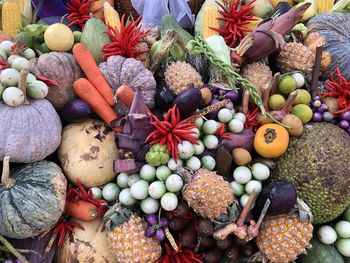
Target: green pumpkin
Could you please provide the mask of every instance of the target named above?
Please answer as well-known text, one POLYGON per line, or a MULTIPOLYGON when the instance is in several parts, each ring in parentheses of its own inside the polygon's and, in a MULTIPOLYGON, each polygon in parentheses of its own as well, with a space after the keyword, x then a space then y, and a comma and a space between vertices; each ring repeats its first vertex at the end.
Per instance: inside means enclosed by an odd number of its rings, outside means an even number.
POLYGON ((22 239, 36 236, 56 224, 63 212, 66 198, 67 181, 60 167, 54 163, 45 160, 19 167, 9 171, 9 158, 5 157, 3 164, 3 170, 0 187, 0 235, 11 238, 22 239))

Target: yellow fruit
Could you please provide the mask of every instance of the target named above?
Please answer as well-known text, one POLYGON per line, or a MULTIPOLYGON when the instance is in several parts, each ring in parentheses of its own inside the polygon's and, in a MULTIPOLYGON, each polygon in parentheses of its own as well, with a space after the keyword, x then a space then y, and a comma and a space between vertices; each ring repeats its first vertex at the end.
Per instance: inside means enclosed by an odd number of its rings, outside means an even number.
POLYGON ((312 117, 313 113, 311 108, 307 105, 303 104, 298 104, 293 107, 291 111, 291 114, 293 114, 300 118, 300 119, 303 123, 304 124, 310 121, 312 117))
POLYGON ((273 8, 277 8, 276 7, 279 2, 288 2, 291 6, 293 4, 293 0, 270 0, 271 4, 273 7, 273 8))
POLYGON ((273 110, 278 110, 282 108, 285 104, 286 100, 285 99, 282 95, 279 94, 276 94, 272 95, 269 99, 269 107, 273 110))
POLYGON ((308 104, 311 100, 311 95, 307 90, 303 89, 298 89, 296 90, 298 94, 297 95, 296 99, 293 104, 293 105, 302 104, 308 104))
POLYGON ((51 25, 46 29, 46 30, 44 34, 44 39, 46 44, 50 50, 55 51, 62 52, 66 52, 70 50, 73 46, 74 42, 74 36, 72 30, 67 26, 61 23, 56 23, 51 25))

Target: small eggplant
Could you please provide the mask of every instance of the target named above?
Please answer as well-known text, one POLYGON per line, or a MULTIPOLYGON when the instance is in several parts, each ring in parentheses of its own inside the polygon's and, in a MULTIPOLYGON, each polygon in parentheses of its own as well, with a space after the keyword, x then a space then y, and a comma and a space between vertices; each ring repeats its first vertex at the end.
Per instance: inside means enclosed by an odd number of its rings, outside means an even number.
POLYGON ((175 99, 173 103, 174 106, 176 104, 180 112, 181 119, 184 119, 190 116, 201 106, 202 96, 200 90, 192 86, 187 89, 179 94, 175 99))
POLYGON ((191 209, 185 201, 184 201, 180 203, 174 211, 174 216, 176 217, 180 217, 178 218, 184 217, 190 213, 191 209))
POLYGON ((180 231, 184 229, 189 225, 190 221, 189 219, 181 218, 174 217, 170 222, 170 226, 169 224, 170 229, 171 229, 175 231, 180 231))
POLYGON ((66 122, 72 122, 76 120, 90 117, 90 116, 92 112, 90 107, 85 101, 78 99, 74 99, 74 100, 70 102, 64 106, 60 113, 61 119, 66 122))
POLYGON ((267 211, 267 215, 278 215, 287 213, 291 211, 295 204, 297 199, 297 195, 295 187, 293 183, 282 181, 278 181, 270 184, 267 187, 263 188, 257 199, 255 211, 258 217, 261 211, 264 206, 267 199, 270 199, 271 203, 267 211))
POLYGON ((205 251, 205 256, 204 258, 205 262, 211 263, 215 263, 219 262, 224 253, 224 251, 217 248, 210 248, 206 253, 205 251))
POLYGON ((163 109, 169 109, 172 104, 175 98, 175 95, 168 89, 164 87, 162 87, 157 93, 157 98, 156 96, 157 102, 157 106, 163 109))
POLYGON ((214 226, 212 222, 208 219, 200 218, 198 224, 199 230, 199 234, 203 236, 211 236, 214 232, 214 226))
POLYGON ((240 253, 239 249, 236 245, 232 245, 229 249, 226 250, 226 254, 225 252, 227 258, 231 261, 235 261, 239 259, 240 257, 240 253))
POLYGON ((276 14, 278 12, 279 15, 281 15, 288 12, 292 7, 290 6, 288 2, 281 2, 283 1, 279 2, 273 12, 273 14, 276 14))
POLYGON ((229 248, 231 245, 232 247, 233 241, 231 237, 227 237, 226 239, 222 240, 216 240, 216 247, 220 249, 225 250, 229 248))

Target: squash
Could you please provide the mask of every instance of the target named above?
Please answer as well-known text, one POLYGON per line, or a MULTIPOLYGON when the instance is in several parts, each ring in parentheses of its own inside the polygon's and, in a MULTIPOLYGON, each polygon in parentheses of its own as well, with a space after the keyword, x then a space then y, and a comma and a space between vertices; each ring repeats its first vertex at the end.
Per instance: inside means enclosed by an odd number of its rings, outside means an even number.
POLYGON ((86 120, 80 123, 71 123, 64 128, 62 135, 62 142, 58 150, 58 156, 65 174, 72 183, 77 184, 78 179, 87 187, 99 186, 110 182, 115 178, 115 174, 113 170, 113 161, 118 159, 118 150, 115 141, 114 133, 104 122, 96 120, 86 120))
POLYGON ((350 13, 342 12, 328 12, 311 18, 307 24, 308 31, 309 33, 303 43, 310 48, 316 54, 316 46, 323 44, 324 46, 321 63, 321 68, 323 77, 328 78, 331 72, 335 72, 336 68, 339 67, 342 74, 346 79, 350 79, 350 56, 349 52, 350 46, 350 13))
POLYGON ((74 81, 84 76, 73 55, 69 53, 61 52, 51 52, 46 54, 42 54, 39 58, 34 58, 30 60, 30 72, 37 76, 41 75, 59 83, 59 87, 49 87, 49 91, 48 96, 45 98, 50 101, 56 109, 62 109, 66 104, 74 99, 75 95, 72 88, 74 81))
POLYGON ((86 230, 83 230, 76 228, 71 238, 66 238, 61 248, 57 249, 53 263, 81 262, 88 262, 111 263, 116 263, 117 261, 113 254, 111 252, 107 238, 106 233, 101 231, 104 223, 101 219, 97 219, 91 222, 85 222, 78 220, 74 219, 74 221, 82 226, 86 230))
POLYGON ((105 44, 111 42, 111 40, 107 34, 105 32, 109 31, 107 27, 100 19, 91 17, 85 24, 80 42, 81 43, 85 44, 88 49, 89 49, 93 56, 97 65, 100 63, 103 55, 102 48, 105 44))
POLYGON ((1 206, 0 213, 0 234, 11 238, 22 239, 36 236, 54 225, 62 215, 65 206, 67 182, 59 166, 52 162, 46 161, 42 161, 15 168, 10 173, 9 168, 9 157, 5 157, 3 164, 3 169, 0 187, 0 202, 1 206))
POLYGON ((36 100, 29 102, 26 98, 26 75, 21 74, 19 88, 23 91, 25 103, 16 107, 12 107, 0 102, 0 159, 2 159, 6 156, 11 156, 11 162, 29 163, 39 161, 44 159, 55 151, 58 147, 61 141, 61 136, 62 126, 61 121, 57 113, 49 101, 45 100, 36 100))
MULTIPOLYGON (((151 71, 147 70, 141 62, 133 58, 125 58, 121 56, 112 56, 107 59, 107 61, 100 64, 99 67, 102 73, 114 91, 118 88, 123 84, 126 84, 134 90, 141 89, 146 105, 150 108, 154 108, 155 104, 156 86, 156 82, 153 75, 151 71)), ((121 102, 117 101, 115 108, 118 116, 125 116, 129 109, 121 102)))
POLYGON ((276 158, 281 156, 287 150, 289 142, 289 136, 288 132, 284 127, 277 124, 265 124, 260 127, 257 131, 254 138, 254 147, 257 153, 266 158, 276 158))

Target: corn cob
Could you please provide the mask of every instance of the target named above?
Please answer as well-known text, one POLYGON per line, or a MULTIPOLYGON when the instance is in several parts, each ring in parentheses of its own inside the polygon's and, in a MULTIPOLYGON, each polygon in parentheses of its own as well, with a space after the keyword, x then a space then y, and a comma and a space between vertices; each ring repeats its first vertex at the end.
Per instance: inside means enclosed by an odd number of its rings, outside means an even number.
POLYGON ((110 26, 114 28, 116 27, 119 31, 120 29, 121 23, 120 18, 118 13, 108 2, 104 2, 103 6, 103 10, 104 14, 105 22, 108 26, 110 26))
POLYGON ((317 0, 317 13, 320 14, 331 11, 334 6, 334 0, 317 0))
POLYGON ((220 28, 219 20, 217 19, 219 16, 218 8, 216 6, 212 5, 209 5, 204 7, 203 21, 202 30, 203 38, 205 39, 211 36, 218 35, 220 34, 216 31, 211 28, 220 28))
POLYGON ((15 36, 19 31, 22 24, 21 16, 23 11, 20 6, 20 0, 5 0, 3 4, 2 11, 2 30, 12 36, 15 36))

